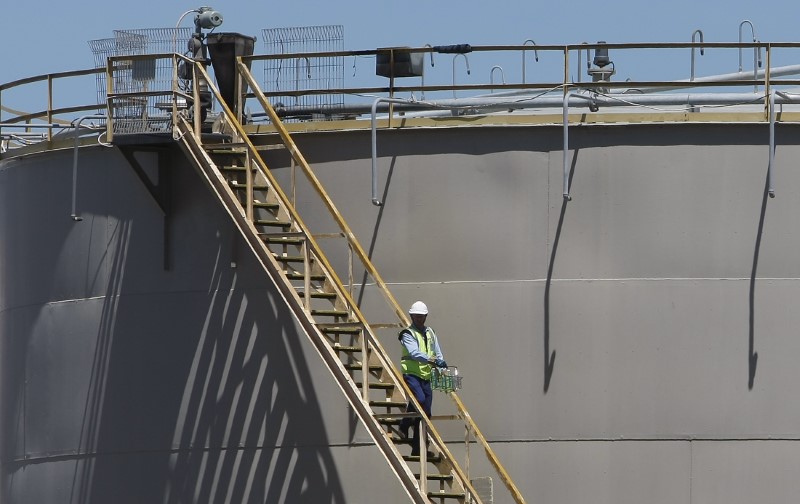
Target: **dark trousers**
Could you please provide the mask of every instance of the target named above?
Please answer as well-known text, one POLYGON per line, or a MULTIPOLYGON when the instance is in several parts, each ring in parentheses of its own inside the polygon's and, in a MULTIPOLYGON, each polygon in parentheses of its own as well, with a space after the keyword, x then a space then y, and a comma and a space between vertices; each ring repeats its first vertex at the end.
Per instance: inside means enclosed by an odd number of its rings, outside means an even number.
MULTIPOLYGON (((422 379, 414 375, 404 374, 403 377, 416 399, 420 404, 426 416, 430 417, 432 413, 432 390, 430 382, 422 379)), ((419 454, 419 428, 420 418, 404 418, 401 422, 401 428, 406 429, 413 425, 414 429, 414 433, 412 443, 412 455, 419 454)), ((409 403, 407 407, 407 412, 415 411, 413 404, 409 403)))

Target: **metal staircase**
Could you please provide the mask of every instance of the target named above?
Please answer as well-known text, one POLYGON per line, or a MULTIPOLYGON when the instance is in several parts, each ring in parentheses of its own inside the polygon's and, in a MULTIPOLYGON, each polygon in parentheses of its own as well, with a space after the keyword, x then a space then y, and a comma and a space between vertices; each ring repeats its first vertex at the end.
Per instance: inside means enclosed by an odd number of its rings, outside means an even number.
MULTIPOLYGON (((211 87, 223 109, 226 135, 204 135, 182 115, 175 115, 175 137, 237 226, 250 248, 274 282, 361 422, 401 483, 412 502, 424 504, 453 502, 482 504, 481 499, 467 475, 448 448, 431 420, 423 416, 422 425, 428 436, 422 436, 421 455, 414 457, 401 454, 399 447, 405 451, 410 441, 402 438, 398 428, 402 417, 416 414, 404 412, 410 400, 421 410, 374 332, 377 327, 402 327, 408 324, 407 316, 392 295, 350 229, 317 179, 245 65, 238 62, 238 71, 253 91, 281 137, 281 147, 288 149, 294 161, 303 171, 338 225, 350 248, 383 295, 397 318, 390 324, 370 324, 332 266, 313 235, 275 179, 238 119, 224 103, 216 89, 211 87)), ((459 412, 457 416, 483 447, 516 502, 524 502, 455 393, 450 393, 459 412)), ((196 70, 208 82, 213 82, 198 64, 196 70)))

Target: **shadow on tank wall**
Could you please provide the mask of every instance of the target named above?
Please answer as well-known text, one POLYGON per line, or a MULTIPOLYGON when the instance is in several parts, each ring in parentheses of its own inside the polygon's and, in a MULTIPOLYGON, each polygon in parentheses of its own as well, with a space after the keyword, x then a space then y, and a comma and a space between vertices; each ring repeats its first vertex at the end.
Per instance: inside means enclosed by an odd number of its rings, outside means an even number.
MULTIPOLYGON (((346 502, 330 446, 325 423, 303 340, 287 308, 194 171, 177 152, 168 168, 172 183, 169 246, 171 269, 162 268, 164 221, 125 163, 109 163, 107 156, 83 156, 79 208, 85 220, 79 223, 54 220, 57 230, 35 249, 46 251, 50 260, 21 262, 18 278, 36 268, 36 278, 64 278, 64 267, 79 269, 82 285, 94 285, 88 293, 66 295, 48 285, 38 286, 30 316, 3 317, 2 365, 3 445, 3 502, 232 502, 346 502), (57 397, 79 398, 69 411, 59 411, 57 397), (64 262, 77 248, 84 260, 82 269, 64 262), (93 241, 74 231, 78 225, 96 231, 93 241), (93 250, 83 256, 88 242, 93 250)), ((41 160, 13 176, 19 179, 47 177, 61 200, 70 175, 57 155, 54 160, 41 160)), ((30 233, 32 229, 19 226, 12 236, 30 233)), ((32 199, 20 208, 22 214, 37 203, 32 199)))

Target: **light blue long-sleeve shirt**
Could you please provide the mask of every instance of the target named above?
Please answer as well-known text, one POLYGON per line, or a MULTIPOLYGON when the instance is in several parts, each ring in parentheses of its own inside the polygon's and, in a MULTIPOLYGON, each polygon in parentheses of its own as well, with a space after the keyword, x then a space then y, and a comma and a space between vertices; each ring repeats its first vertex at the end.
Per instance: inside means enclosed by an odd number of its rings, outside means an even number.
MULTIPOLYGON (((408 332, 403 332, 402 335, 401 342, 408 352, 408 357, 414 360, 428 363, 428 355, 422 352, 420 349, 416 339, 412 333, 408 332)), ((438 337, 436 337, 434 331, 433 342, 433 349, 437 359, 443 359, 443 355, 438 342, 438 337)), ((424 327, 421 329, 422 334, 426 334, 426 328, 424 327)), ((416 330, 420 330, 417 326, 416 330)))

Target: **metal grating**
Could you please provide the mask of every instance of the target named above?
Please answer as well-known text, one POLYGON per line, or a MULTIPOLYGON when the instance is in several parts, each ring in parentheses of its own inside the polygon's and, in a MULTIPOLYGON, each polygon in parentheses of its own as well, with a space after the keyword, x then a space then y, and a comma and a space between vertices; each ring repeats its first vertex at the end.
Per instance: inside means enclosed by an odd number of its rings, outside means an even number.
MULTIPOLYGON (((163 96, 120 99, 113 104, 113 112, 115 128, 120 127, 120 133, 133 133, 163 130, 167 107, 164 104, 172 90, 173 71, 171 58, 155 58, 147 60, 120 62, 115 66, 112 87, 112 93, 164 92, 163 96)), ((108 58, 131 55, 184 53, 192 33, 192 28, 150 28, 152 29, 115 30, 113 38, 102 39, 89 41, 89 45, 94 54, 96 67, 106 67, 108 58)), ((98 104, 104 109, 107 97, 106 73, 98 73, 97 78, 97 90, 98 104)))
MULTIPOLYGON (((306 119, 327 120, 338 118, 341 114, 344 104, 344 96, 340 94, 317 93, 313 95, 291 94, 279 94, 283 92, 300 92, 310 90, 323 90, 340 89, 344 87, 344 56, 321 57, 310 56, 265 60, 263 89, 268 95, 279 114, 283 115, 284 121, 297 121, 306 119)), ((333 52, 344 50, 344 27, 340 25, 315 26, 263 29, 262 34, 266 54, 279 54, 333 52)))

